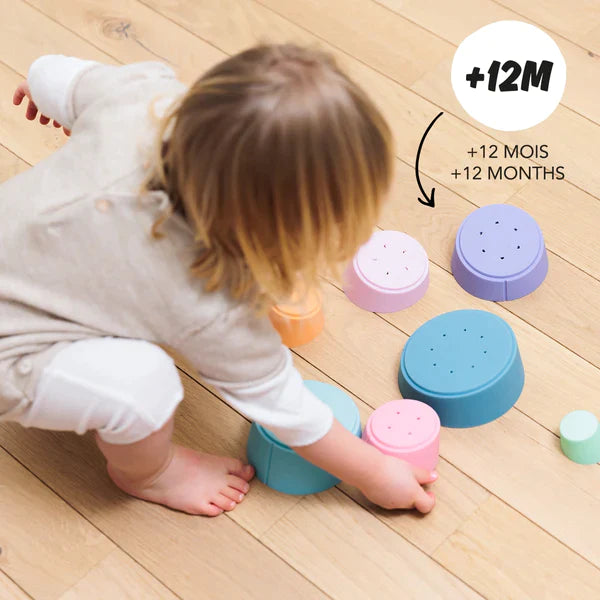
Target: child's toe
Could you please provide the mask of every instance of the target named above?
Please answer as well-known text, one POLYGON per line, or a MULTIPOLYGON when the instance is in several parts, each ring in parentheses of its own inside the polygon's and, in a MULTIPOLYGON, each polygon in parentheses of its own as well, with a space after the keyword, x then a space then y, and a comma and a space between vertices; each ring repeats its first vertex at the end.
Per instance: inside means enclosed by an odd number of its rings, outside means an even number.
POLYGON ((225 495, 221 493, 217 493, 211 500, 212 504, 213 504, 222 509, 226 511, 230 511, 230 510, 234 509, 237 504, 236 501, 229 498, 225 495))
POLYGON ((237 503, 241 502, 244 498, 244 494, 232 487, 226 486, 221 490, 221 494, 234 501, 237 503))
POLYGON ((231 473, 237 474, 243 471, 244 463, 239 459, 235 458, 227 457, 225 464, 227 469, 231 473))
POLYGON ((244 479, 244 480, 249 481, 254 477, 255 473, 254 467, 252 465, 248 464, 243 466, 241 473, 235 473, 238 475, 244 479))
POLYGON ((223 513, 223 509, 219 507, 214 504, 207 504, 202 507, 201 514, 204 514, 208 516, 217 516, 223 513))
POLYGON ((229 474, 226 480, 228 486, 245 494, 249 491, 250 485, 246 480, 234 475, 229 474))

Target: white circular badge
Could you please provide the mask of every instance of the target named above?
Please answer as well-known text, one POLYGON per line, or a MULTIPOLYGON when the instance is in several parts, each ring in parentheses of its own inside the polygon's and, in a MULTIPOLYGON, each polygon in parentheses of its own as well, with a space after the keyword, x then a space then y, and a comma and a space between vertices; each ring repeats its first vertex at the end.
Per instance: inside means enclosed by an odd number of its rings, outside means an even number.
POLYGON ((566 81, 566 64, 560 49, 551 37, 535 26, 519 21, 499 21, 485 26, 465 38, 455 52, 451 72, 452 85, 457 98, 469 115, 485 125, 498 130, 513 131, 527 129, 543 121, 552 114, 562 98, 566 81))

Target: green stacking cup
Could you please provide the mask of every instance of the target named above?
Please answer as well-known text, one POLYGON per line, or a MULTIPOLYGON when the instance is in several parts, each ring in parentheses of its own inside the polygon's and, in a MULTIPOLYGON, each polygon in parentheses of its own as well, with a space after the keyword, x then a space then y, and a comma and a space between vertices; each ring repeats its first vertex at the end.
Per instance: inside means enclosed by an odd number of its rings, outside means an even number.
POLYGON ((600 430, 598 419, 591 412, 584 410, 577 410, 567 414, 562 420, 560 424, 560 432, 561 448, 566 456, 573 461, 580 464, 594 464, 600 462, 600 430))

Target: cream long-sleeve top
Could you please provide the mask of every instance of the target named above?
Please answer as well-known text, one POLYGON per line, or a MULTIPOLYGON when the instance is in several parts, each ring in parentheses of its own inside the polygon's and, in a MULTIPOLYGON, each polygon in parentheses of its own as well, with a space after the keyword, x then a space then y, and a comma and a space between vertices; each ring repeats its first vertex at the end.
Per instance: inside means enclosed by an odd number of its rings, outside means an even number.
POLYGON ((234 409, 269 429, 287 445, 300 446, 315 442, 328 432, 334 419, 330 408, 308 390, 267 317, 256 317, 251 307, 230 298, 225 292, 205 292, 202 280, 191 276, 189 269, 195 250, 193 233, 183 217, 176 213, 163 227, 164 239, 151 238, 150 227, 170 201, 164 192, 139 193, 149 149, 156 136, 156 120, 151 117, 150 105, 155 98, 167 104, 187 91, 172 69, 161 63, 151 62, 114 66, 57 55, 40 56, 31 66, 27 77, 32 96, 40 111, 73 131, 63 147, 27 171, 0 185, 0 420, 8 420, 30 403, 43 367, 66 343, 91 337, 108 336, 142 339, 169 346, 185 357, 234 409))

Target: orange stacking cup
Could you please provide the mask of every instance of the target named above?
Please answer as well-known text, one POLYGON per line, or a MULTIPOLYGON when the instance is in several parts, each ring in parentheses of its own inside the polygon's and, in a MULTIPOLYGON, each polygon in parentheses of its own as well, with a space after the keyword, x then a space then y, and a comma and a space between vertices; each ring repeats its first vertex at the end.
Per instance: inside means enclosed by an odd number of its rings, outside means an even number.
POLYGON ((291 348, 305 344, 315 339, 324 327, 324 316, 322 310, 322 297, 319 291, 311 290, 300 302, 293 302, 297 295, 295 295, 288 304, 280 304, 273 307, 269 314, 271 322, 280 335, 283 344, 291 348))

